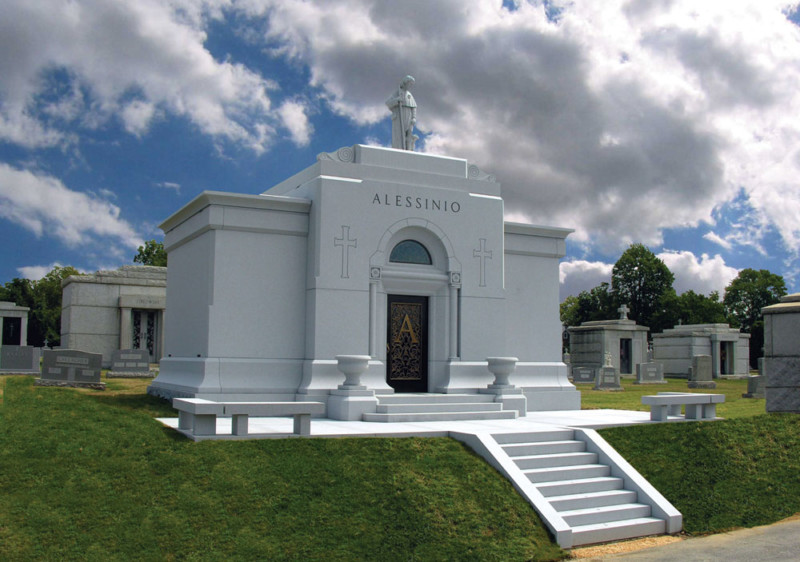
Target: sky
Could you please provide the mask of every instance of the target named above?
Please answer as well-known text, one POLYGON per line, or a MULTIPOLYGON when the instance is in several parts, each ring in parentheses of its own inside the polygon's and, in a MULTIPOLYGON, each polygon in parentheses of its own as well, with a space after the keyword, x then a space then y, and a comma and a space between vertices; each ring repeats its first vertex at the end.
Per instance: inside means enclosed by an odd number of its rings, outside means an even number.
POLYGON ((609 0, 597 1, 426 0, 2 0, 0 14, 0 284, 17 277, 37 279, 59 264, 88 272, 130 264, 144 240, 164 238, 157 225, 204 190, 257 194, 315 162, 316 154, 359 143, 387 146, 391 143, 390 118, 384 102, 407 73, 416 77, 418 151, 468 159, 501 182, 507 220, 574 229, 560 267, 561 299, 609 280, 613 264, 631 243, 644 243, 674 272, 676 292, 721 293, 742 268, 767 269, 784 277, 790 293, 800 289, 800 0, 609 0))

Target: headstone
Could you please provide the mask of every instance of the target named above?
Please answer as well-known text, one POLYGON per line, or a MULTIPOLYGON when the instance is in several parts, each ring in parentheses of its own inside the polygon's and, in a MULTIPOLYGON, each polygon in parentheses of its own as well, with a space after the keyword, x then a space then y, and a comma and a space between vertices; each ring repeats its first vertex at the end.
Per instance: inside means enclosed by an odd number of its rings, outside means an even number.
POLYGON ((711 356, 707 355, 695 355, 692 359, 692 367, 690 373, 690 379, 688 383, 688 388, 696 388, 711 389, 716 388, 716 384, 712 379, 712 373, 711 356))
POLYGON ((744 398, 765 398, 766 381, 766 377, 762 375, 748 376, 748 385, 747 392, 741 395, 744 398))
POLYGON ((764 372, 766 378, 766 412, 787 412, 800 413, 800 346, 797 341, 800 333, 800 292, 782 297, 781 302, 762 309, 764 324, 764 372))
POLYGON ((620 383, 620 373, 612 366, 604 366, 599 369, 597 373, 597 379, 593 390, 624 390, 620 383))
POLYGON ((651 362, 637 364, 636 369, 637 381, 636 379, 635 384, 666 384, 663 375, 663 366, 661 363, 651 362))
POLYGON ((30 346, 17 346, 8 345, 0 347, 0 372, 24 374, 38 374, 41 355, 41 349, 30 346))
POLYGON ((42 377, 36 381, 36 385, 47 386, 62 386, 91 388, 101 390, 105 390, 105 383, 100 381, 101 372, 102 354, 98 354, 66 349, 46 350, 43 354, 42 377))
POLYGON ((592 368, 588 367, 573 367, 572 370, 573 384, 590 384, 595 382, 596 370, 592 368))
POLYGON ((149 365, 149 351, 141 349, 128 349, 124 350, 117 350, 112 355, 111 370, 106 374, 107 378, 151 377, 149 365))

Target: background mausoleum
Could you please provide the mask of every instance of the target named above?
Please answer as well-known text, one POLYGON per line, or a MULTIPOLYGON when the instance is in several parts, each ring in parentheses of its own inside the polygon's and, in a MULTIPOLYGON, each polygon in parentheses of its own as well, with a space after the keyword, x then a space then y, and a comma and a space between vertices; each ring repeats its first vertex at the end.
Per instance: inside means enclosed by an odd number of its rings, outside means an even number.
POLYGON ((133 349, 147 349, 151 364, 160 361, 164 347, 164 310, 166 303, 166 289, 167 275, 165 267, 145 266, 124 266, 117 270, 99 271, 93 274, 69 276, 62 283, 61 347, 103 354, 103 368, 110 368, 113 353, 118 350, 133 349))

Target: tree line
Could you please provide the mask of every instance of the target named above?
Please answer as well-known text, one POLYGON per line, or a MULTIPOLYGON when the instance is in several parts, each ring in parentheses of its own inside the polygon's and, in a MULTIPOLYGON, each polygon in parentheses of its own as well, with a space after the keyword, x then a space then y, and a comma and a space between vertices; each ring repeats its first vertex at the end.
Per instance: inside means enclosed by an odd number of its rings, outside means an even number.
MULTIPOLYGON (((81 275, 77 268, 57 266, 39 280, 16 278, 0 287, 0 301, 8 301, 30 309, 28 317, 28 345, 40 347, 45 345, 54 346, 60 345, 61 331, 62 281, 72 275, 81 275)), ((132 259, 135 264, 145 265, 167 266, 167 256, 162 243, 154 240, 150 240, 138 248, 137 255, 132 259)))
POLYGON ((783 277, 766 270, 743 269, 725 289, 723 298, 715 291, 706 296, 690 290, 678 295, 673 287, 674 275, 662 260, 642 244, 632 244, 621 256, 612 269, 611 284, 603 283, 588 291, 582 291, 578 296, 568 296, 560 306, 562 324, 569 326, 577 326, 586 321, 614 319, 619 317, 618 309, 624 304, 629 308, 629 318, 650 329, 650 333, 659 333, 680 324, 727 323, 751 335, 750 346, 751 365, 755 366, 763 348, 763 329, 762 308, 778 302, 787 293, 783 277))

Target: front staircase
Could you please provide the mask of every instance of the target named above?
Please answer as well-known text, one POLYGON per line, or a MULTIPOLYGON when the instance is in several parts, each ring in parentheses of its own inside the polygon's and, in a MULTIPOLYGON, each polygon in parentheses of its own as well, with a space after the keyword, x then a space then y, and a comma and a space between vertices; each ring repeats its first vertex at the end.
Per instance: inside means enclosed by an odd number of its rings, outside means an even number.
POLYGON ((533 506, 560 546, 565 548, 659 534, 681 532, 683 516, 645 479, 594 430, 581 428, 553 427, 534 431, 510 433, 449 431, 450 436, 468 445, 511 481, 517 491, 533 506))
POLYGON ((379 401, 376 413, 363 413, 363 422, 414 422, 513 419, 519 414, 514 410, 503 410, 502 404, 494 401, 495 396, 491 394, 442 394, 420 393, 400 393, 389 395, 377 395, 379 401))
POLYGON ((623 478, 612 475, 611 466, 600 461, 598 453, 587 451, 586 442, 576 439, 574 429, 561 429, 545 432, 492 435, 504 451, 572 530, 572 545, 576 546, 666 533, 666 520, 652 516, 651 505, 639 502, 637 491, 626 489, 623 478))

